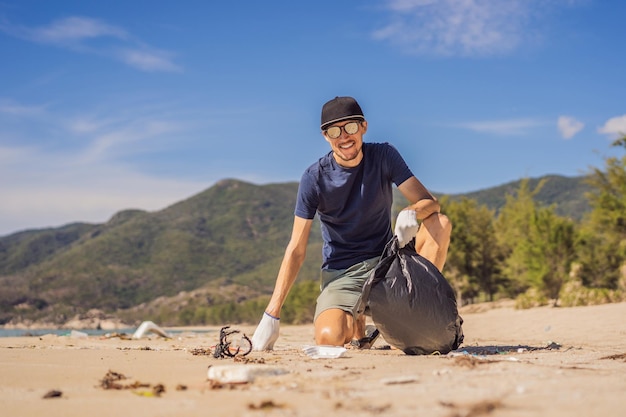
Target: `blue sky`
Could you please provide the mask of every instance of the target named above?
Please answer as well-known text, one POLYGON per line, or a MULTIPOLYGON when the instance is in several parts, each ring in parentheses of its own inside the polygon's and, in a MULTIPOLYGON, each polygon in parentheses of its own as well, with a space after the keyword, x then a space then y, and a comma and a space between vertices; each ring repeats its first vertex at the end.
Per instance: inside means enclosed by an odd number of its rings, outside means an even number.
POLYGON ((298 181, 303 170, 330 149, 318 131, 321 104, 339 94, 357 97, 370 124, 365 141, 392 143, 399 149, 419 179, 435 193, 471 192, 522 178, 554 174, 577 176, 604 165, 604 157, 621 154, 609 144, 626 130, 626 57, 624 53, 626 2, 619 0, 325 0, 307 1, 67 1, 0 0, 0 236, 31 228, 58 226, 75 221, 104 222, 119 210, 134 208, 155 211, 205 190, 221 179, 235 178, 259 184, 298 181))

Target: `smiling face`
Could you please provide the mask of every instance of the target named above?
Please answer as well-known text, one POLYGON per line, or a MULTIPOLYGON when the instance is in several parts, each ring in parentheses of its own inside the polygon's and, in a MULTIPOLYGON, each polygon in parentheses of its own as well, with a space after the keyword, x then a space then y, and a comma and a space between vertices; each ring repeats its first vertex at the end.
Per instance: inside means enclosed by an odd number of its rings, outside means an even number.
POLYGON ((357 120, 359 123, 359 127, 355 134, 349 134, 345 131, 344 126, 349 123, 353 123, 355 120, 346 120, 335 123, 329 127, 339 127, 342 133, 335 139, 330 138, 327 133, 328 128, 322 132, 325 139, 330 144, 335 161, 340 165, 346 167, 355 167, 360 163, 363 157, 362 149, 363 141, 363 136, 366 132, 367 128, 367 121, 363 120, 357 120))

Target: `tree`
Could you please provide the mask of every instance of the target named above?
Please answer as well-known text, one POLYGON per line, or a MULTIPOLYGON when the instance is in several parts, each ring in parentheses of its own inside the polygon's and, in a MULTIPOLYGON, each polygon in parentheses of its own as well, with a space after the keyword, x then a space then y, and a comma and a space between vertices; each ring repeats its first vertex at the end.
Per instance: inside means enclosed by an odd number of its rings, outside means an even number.
POLYGON ((554 305, 557 304, 562 286, 567 281, 572 263, 575 257, 576 230, 572 221, 555 214, 554 207, 538 209, 531 224, 531 233, 527 242, 526 262, 531 286, 543 293, 548 298, 554 300, 554 305))
POLYGON ((540 298, 553 299, 556 306, 561 288, 568 278, 571 266, 575 256, 576 228, 571 220, 556 215, 554 207, 538 208, 533 200, 546 181, 541 181, 533 191, 529 189, 528 180, 523 180, 516 196, 507 196, 507 201, 496 222, 499 240, 506 252, 505 272, 516 285, 512 289, 513 295, 517 295, 529 289, 534 289, 540 298))
POLYGON ((536 206, 534 198, 546 181, 541 181, 534 190, 530 191, 528 179, 523 179, 515 195, 507 195, 505 204, 499 213, 495 223, 496 236, 498 243, 503 251, 504 258, 503 273, 508 278, 511 285, 508 288, 509 295, 514 297, 530 288, 532 279, 529 274, 528 261, 528 253, 530 245, 529 238, 532 228, 532 222, 536 212, 536 206))
POLYGON ((485 206, 479 206, 475 200, 464 198, 457 202, 450 202, 446 199, 442 199, 442 205, 446 206, 445 212, 453 224, 453 229, 448 257, 446 265, 446 275, 457 292, 457 297, 460 303, 465 299, 474 299, 481 291, 491 302, 503 283, 500 271, 500 266, 502 259, 502 252, 497 244, 493 222, 494 212, 485 206))
MULTIPOLYGON (((611 157, 605 159, 606 166, 604 171, 594 168, 587 181, 596 189, 587 195, 591 205, 592 210, 584 226, 584 230, 578 243, 578 254, 581 264, 580 274, 584 286, 615 289, 620 279, 620 268, 626 259, 626 156, 621 158, 611 157)), ((611 146, 626 148, 626 134, 615 142, 611 146)))

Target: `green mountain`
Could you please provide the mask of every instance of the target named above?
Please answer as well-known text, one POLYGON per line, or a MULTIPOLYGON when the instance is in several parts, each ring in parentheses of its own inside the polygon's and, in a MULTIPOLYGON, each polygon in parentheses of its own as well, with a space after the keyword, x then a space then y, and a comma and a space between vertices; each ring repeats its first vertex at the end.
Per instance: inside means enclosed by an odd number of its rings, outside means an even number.
MULTIPOLYGON (((534 190, 540 182, 544 182, 535 199, 538 204, 546 206, 554 206, 556 214, 579 221, 590 209, 589 203, 585 195, 593 189, 590 185, 585 182, 585 177, 568 177, 553 175, 549 175, 538 178, 528 178, 530 190, 534 190)), ((462 194, 456 194, 449 196, 453 199, 467 198, 476 200, 480 204, 484 205, 497 212, 506 204, 506 195, 514 195, 519 187, 521 181, 515 181, 498 186, 478 191, 462 194)))
MULTIPOLYGON (((121 211, 104 224, 72 224, 52 229, 24 231, 0 238, 0 324, 28 320, 62 323, 93 308, 113 314, 125 309, 137 318, 145 311, 181 309, 193 296, 196 304, 214 304, 230 301, 240 302, 271 293, 275 279, 291 230, 297 183, 257 185, 229 179, 221 181, 205 191, 157 212, 134 210, 121 211)), ((581 178, 550 176, 538 197, 540 203, 556 206, 560 214, 579 219, 588 209, 583 195, 588 189, 581 178)), ((449 198, 471 198, 496 210, 504 204, 506 194, 515 192, 520 181, 472 193, 453 195, 449 198)), ((321 261, 321 241, 319 225, 314 225, 307 258, 298 280, 318 280, 321 261)), ((402 196, 396 193, 396 211, 405 205, 402 196)), ((531 186, 536 183, 541 179, 532 179, 531 186)))

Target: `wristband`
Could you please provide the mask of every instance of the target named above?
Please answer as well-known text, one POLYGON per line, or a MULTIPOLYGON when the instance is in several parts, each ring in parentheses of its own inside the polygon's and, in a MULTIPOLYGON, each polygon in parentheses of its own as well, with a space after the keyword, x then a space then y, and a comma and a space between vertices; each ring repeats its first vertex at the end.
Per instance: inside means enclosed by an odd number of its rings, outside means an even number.
POLYGON ((263 313, 265 314, 273 319, 277 320, 281 320, 280 319, 279 317, 275 317, 270 314, 266 312, 263 313))

